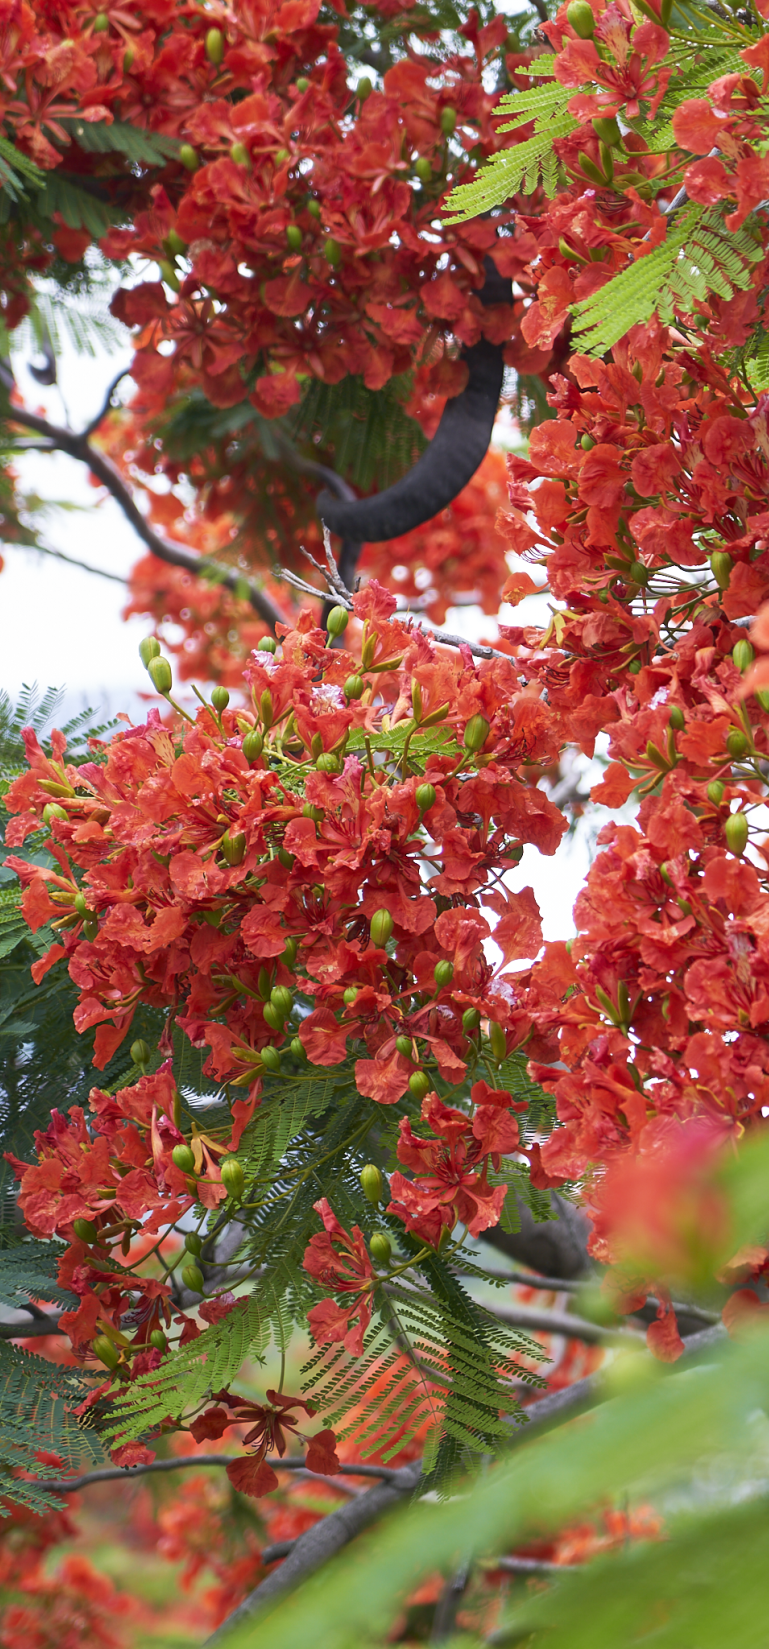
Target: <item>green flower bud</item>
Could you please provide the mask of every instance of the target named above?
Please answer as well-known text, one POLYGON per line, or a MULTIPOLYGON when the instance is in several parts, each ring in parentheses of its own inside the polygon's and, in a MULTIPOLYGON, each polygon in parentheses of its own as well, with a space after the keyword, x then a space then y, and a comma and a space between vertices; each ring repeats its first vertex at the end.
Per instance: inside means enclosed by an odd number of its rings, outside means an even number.
POLYGON ((291 1054, 296 1058, 305 1061, 307 1057, 302 1040, 297 1036, 292 1038, 289 1046, 291 1054))
POLYGON ((339 244, 334 237, 328 236, 324 242, 324 255, 328 263, 334 268, 338 267, 341 261, 342 253, 339 244))
POLYGON ((711 569, 719 589, 725 591, 729 585, 732 568, 732 559, 726 551, 714 551, 710 558, 711 569))
POLYGON ((226 709, 229 704, 230 696, 228 691, 225 686, 218 685, 213 688, 211 695, 211 699, 212 705, 215 711, 220 714, 226 709))
POLYGON ((130 44, 124 53, 122 66, 124 74, 128 74, 133 64, 135 55, 134 48, 130 44))
POLYGON ((284 1020, 290 1015, 293 1007, 293 997, 292 993, 288 987, 284 985, 277 985, 272 988, 270 1000, 272 1004, 282 1015, 284 1020))
POLYGON ((260 1055, 262 1063, 267 1070, 275 1074, 280 1073, 280 1055, 277 1049, 272 1045, 267 1045, 261 1050, 260 1055))
POLYGON ((290 151, 284 147, 281 147, 275 152, 274 159, 275 165, 280 166, 289 159, 290 151))
POLYGON ((454 965, 452 961, 448 959, 443 959, 436 964, 434 971, 435 984, 438 989, 442 989, 451 984, 454 974, 454 965))
POLYGON ((587 39, 595 33, 596 21, 592 9, 587 0, 571 0, 571 4, 567 8, 566 16, 568 22, 580 38, 587 39))
POLYGON ((323 819, 324 815, 323 810, 311 803, 305 802, 302 808, 302 816, 313 820, 317 823, 323 819))
POLYGON ((147 1066, 151 1057, 151 1051, 149 1046, 144 1039, 137 1039, 131 1044, 130 1051, 130 1056, 134 1064, 140 1066, 147 1066))
POLYGON ((251 728, 248 733, 244 736, 242 746, 243 753, 246 759, 249 763, 255 761, 262 753, 264 742, 262 733, 257 728, 251 728))
POLYGON ((373 1233, 369 1244, 371 1256, 375 1263, 382 1266, 389 1265, 392 1254, 392 1249, 390 1240, 386 1233, 373 1233))
POLYGON ((148 673, 155 689, 162 696, 166 696, 170 691, 172 684, 172 671, 168 660, 161 656, 156 656, 150 660, 148 667, 148 673))
POLYGON ((265 689, 262 693, 260 699, 260 711, 262 723, 267 731, 272 725, 274 714, 274 703, 270 689, 265 689))
POLYGON ((88 917, 89 911, 84 894, 80 890, 76 895, 73 902, 73 907, 77 915, 82 919, 88 917))
POLYGON ((353 1006, 356 1000, 358 993, 358 988, 354 985, 346 988, 343 994, 343 1001, 346 1006, 353 1006))
POLYGON ((422 1100, 430 1090, 431 1086, 431 1082, 429 1077, 425 1071, 416 1071, 409 1077, 408 1086, 411 1093, 418 1102, 422 1100))
POLYGON ((232 143, 229 151, 230 157, 234 164, 249 169, 251 164, 250 157, 248 150, 242 141, 237 140, 232 143))
POLYGON ((221 30, 215 27, 208 30, 205 39, 205 51, 210 62, 217 67, 222 64, 224 53, 224 37, 221 30))
POLYGON ((97 1228, 93 1221, 83 1217, 73 1220, 73 1229, 75 1234, 79 1240, 90 1245, 95 1244, 98 1240, 99 1233, 97 1228))
POLYGON ((355 674, 348 677, 344 685, 345 696, 349 699, 359 700, 363 693, 365 685, 363 678, 359 674, 355 674))
POLYGON ((297 90, 303 95, 309 88, 310 82, 306 76, 299 76, 295 82, 297 90))
POLYGON ((173 1148, 172 1153, 172 1159, 176 1167, 184 1173, 189 1175, 194 1172, 195 1165, 195 1161, 193 1153, 189 1145, 185 1143, 180 1143, 173 1148))
POLYGON ((47 803, 43 809, 42 816, 44 823, 49 824, 55 819, 67 821, 68 817, 66 810, 56 803, 47 803))
POLYGON ((307 202, 306 209, 311 216, 316 219, 320 219, 321 215, 321 210, 320 203, 312 197, 307 202))
POLYGON ((745 638, 740 638, 736 643, 732 652, 732 659, 737 669, 743 674, 752 663, 755 657, 754 650, 750 642, 745 638))
POLYGON ((644 564, 634 559, 630 564, 629 571, 629 575, 632 581, 645 588, 649 582, 649 571, 644 564))
POLYGON ((100 1334, 93 1341, 92 1349, 96 1357, 111 1371, 115 1369, 119 1363, 120 1355, 114 1343, 105 1334, 100 1334))
POLYGON ((373 1164, 366 1164, 360 1172, 360 1183, 365 1197, 373 1206, 381 1200, 384 1183, 383 1175, 379 1167, 373 1164))
POLYGON ((730 815, 725 823, 724 833, 727 846, 734 856, 741 856, 747 844, 748 836, 748 821, 745 812, 737 812, 730 815))
POLYGON ((192 1262, 183 1267, 181 1273, 182 1279, 186 1287, 191 1291, 197 1293, 202 1294, 204 1289, 204 1277, 198 1265, 192 1262))
POLYGON ((316 767, 319 772, 335 775, 341 771, 341 763, 339 758, 336 754, 330 753, 323 753, 316 759, 316 767))
POLYGON ((202 1254, 203 1240, 198 1232, 189 1232, 185 1234, 184 1243, 185 1250, 196 1258, 202 1254))
POLYGON ((285 1017, 271 1002, 267 1002, 263 1009, 263 1014, 265 1022, 272 1031, 276 1033, 282 1032, 285 1020, 285 1017))
POLYGON ((440 117, 440 127, 442 132, 447 136, 452 135, 456 127, 457 117, 457 113, 456 109, 450 106, 446 106, 441 110, 440 117))
POLYGON ((295 963, 298 949, 298 940, 293 936, 289 936, 286 940, 284 950, 279 959, 288 967, 292 969, 295 963))
POLYGON ((301 250, 303 239, 302 229, 297 225, 292 223, 287 226, 286 233, 286 239, 290 252, 297 252, 301 250))
POLYGON ((199 159, 195 150, 189 143, 183 143, 180 148, 178 157, 180 162, 188 171, 193 172, 198 169, 199 159))
POLYGON ((728 734, 726 740, 726 745, 727 751, 730 757, 735 760, 741 759, 746 753, 749 747, 749 741, 744 732, 734 727, 728 734))
POLYGON ((593 436, 586 432, 581 438, 580 443, 582 449, 587 452, 591 451, 595 447, 596 442, 593 436))
POLYGON ((489 1036, 492 1054, 493 1058, 499 1063, 507 1056, 507 1038, 503 1026, 492 1020, 489 1025, 489 1036))
POLYGON ((149 1337, 150 1345, 156 1350, 162 1353, 166 1352, 168 1348, 168 1343, 165 1333, 159 1328, 155 1328, 150 1333, 149 1337))
POLYGON ((616 117, 597 117, 592 120, 593 129, 601 141, 610 147, 616 147, 622 144, 622 135, 616 117))
POLYGON ((393 931, 393 918, 388 909, 380 908, 372 916, 370 924, 371 943, 377 948, 384 948, 393 931))
POLYGON ((257 645, 256 651, 274 655, 277 651, 277 643, 274 637, 268 635, 261 638, 257 645))
POLYGON ((681 706, 675 704, 670 708, 669 723, 670 727, 675 731, 680 731, 684 729, 686 724, 685 714, 681 706))
POLYGON ((468 722, 465 729, 463 742, 466 749, 472 752, 479 752, 485 743, 489 733, 490 725, 487 719, 482 714, 475 714, 468 722))
POLYGON ((635 675, 639 674, 642 668, 641 660, 635 658, 630 661, 628 668, 628 673, 635 675))
POLYGON ((420 156, 417 160, 414 168, 416 175, 422 183, 427 183, 431 181, 432 175, 432 166, 430 160, 426 157, 420 156))
POLYGON ((723 800, 724 792, 724 784, 719 780, 715 780, 707 785, 707 796, 711 803, 716 807, 720 807, 723 800))
POLYGON ((396 1047, 399 1054, 408 1059, 412 1059, 412 1040, 408 1035, 401 1034, 396 1037, 396 1047))
POLYGON ((243 1167, 235 1155, 224 1157, 220 1163, 221 1179, 229 1195, 236 1200, 241 1200, 245 1187, 245 1178, 243 1167))
POLYGON ((369 76, 363 76, 358 81, 355 87, 355 96, 363 103, 370 95, 373 89, 373 84, 369 76))
POLYGON ((98 13, 94 19, 93 28, 93 33, 105 33, 109 31, 110 24, 108 15, 105 13, 98 13))
POLYGON ((326 626, 328 634, 333 637, 337 637, 344 633, 348 625, 349 619, 349 615, 346 609, 337 605, 332 608, 329 613, 326 626))
POLYGON ((147 668, 152 660, 160 655, 161 650, 160 643, 155 637, 144 637, 140 643, 138 651, 143 665, 147 668))
POLYGON ((220 848, 226 864, 233 867, 242 863, 246 852, 246 838, 244 833, 238 832, 233 835, 227 830, 221 839, 220 848))
POLYGON ((420 813, 424 813, 432 808, 436 800, 436 791, 432 783, 427 782, 418 786, 415 793, 415 797, 420 813))
POLYGON ((762 710, 765 712, 769 711, 769 691, 765 689, 757 689, 754 695, 762 710))
POLYGON ((462 1028, 465 1035, 470 1036, 478 1027, 480 1023, 480 1013, 477 1008, 471 1007, 464 1011, 462 1018, 462 1028))
POLYGON ((277 851, 277 857, 282 866, 287 870, 291 870, 295 862, 295 856, 289 852, 286 848, 281 845, 277 851))
POLYGON ((98 932, 98 922, 95 915, 90 915, 83 921, 83 933, 86 940, 90 942, 95 938, 98 932))

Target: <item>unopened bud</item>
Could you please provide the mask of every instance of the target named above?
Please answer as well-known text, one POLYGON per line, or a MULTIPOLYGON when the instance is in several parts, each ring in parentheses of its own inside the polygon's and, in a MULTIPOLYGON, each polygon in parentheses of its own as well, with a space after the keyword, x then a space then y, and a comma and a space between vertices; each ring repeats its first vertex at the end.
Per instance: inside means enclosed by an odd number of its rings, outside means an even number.
POLYGON ((191 1291, 197 1293, 202 1294, 204 1287, 204 1277, 198 1265, 192 1262, 183 1267, 181 1272, 182 1280, 187 1288, 191 1291))
POLYGON ((160 643, 156 637, 151 636, 143 638, 139 645, 139 654, 143 665, 147 668, 152 660, 160 655, 161 650, 160 643))
POLYGON ((75 1234, 79 1240, 90 1245, 95 1244, 98 1240, 98 1229, 92 1221, 86 1218, 81 1217, 73 1220, 73 1229, 75 1234))
POLYGON ((360 699, 363 693, 365 685, 363 678, 359 674, 355 674, 348 677, 344 685, 345 696, 349 699, 360 699))
POLYGON ((260 699, 260 713, 262 722, 266 731, 272 726, 274 715, 274 703, 270 689, 265 689, 262 693, 260 699))
POLYGON ((172 671, 168 660, 161 656, 155 656, 150 661, 148 667, 148 673, 155 689, 162 696, 166 696, 170 691, 172 684, 172 671))
POLYGON ((454 133, 457 120, 457 112, 455 108, 447 105, 441 110, 440 117, 440 126, 443 133, 448 136, 454 133))
POLYGON ((715 780, 707 785, 707 796, 711 803, 716 807, 720 807, 723 800, 724 792, 724 784, 719 780, 715 780))
POLYGON ((736 856, 741 856, 747 844, 748 836, 748 822, 746 814, 740 811, 730 815, 725 823, 724 832, 727 847, 736 856))
POLYGON ((490 725, 487 719, 481 714, 475 714, 468 722, 465 728, 463 743, 467 750, 473 752, 479 752, 485 743, 489 733, 490 725))
POLYGON ((349 616, 345 608, 337 605, 332 608, 329 613, 326 626, 328 634, 333 637, 341 636, 348 626, 349 616))
POLYGON ((718 586, 723 592, 729 585, 732 569, 732 558, 726 551, 714 551, 710 558, 711 570, 718 586))
POLYGON ((185 1234, 184 1243, 185 1250, 196 1258, 200 1256, 202 1252, 203 1242, 201 1236, 196 1232, 189 1232, 185 1234))
POLYGON ((412 1039, 404 1034, 396 1036, 396 1048, 399 1054, 406 1058, 411 1059, 413 1050, 412 1045, 412 1039))
POLYGON ((93 1341, 92 1349, 97 1358, 111 1371, 117 1367, 120 1359, 120 1355, 114 1343, 105 1334, 100 1334, 93 1341))
POLYGON ((145 1066, 149 1063, 151 1056, 151 1051, 149 1046, 144 1039, 137 1039, 131 1044, 130 1051, 130 1056, 134 1064, 140 1066, 145 1066))
POLYGON ((498 1062, 503 1061, 507 1053, 507 1039, 503 1026, 492 1020, 489 1025, 489 1039, 493 1058, 498 1062))
POLYGON ((383 948, 393 933, 393 918, 389 910, 382 908, 377 910, 371 918, 370 933, 372 944, 378 948, 383 948))
POLYGON ((175 1146, 172 1151, 172 1159, 176 1167, 182 1172, 186 1174, 190 1174, 194 1172, 195 1164, 194 1156, 190 1146, 185 1143, 180 1143, 175 1146))
POLYGON ((392 1252, 391 1242, 386 1233, 379 1232, 373 1234, 370 1240, 370 1254, 376 1264, 384 1266, 390 1263, 392 1252))
POLYGON ((435 803, 436 799, 436 789, 431 783, 427 782, 418 786, 415 793, 415 799, 420 812, 423 813, 431 809, 435 803))
POLYGON ((480 1023, 480 1013, 477 1008, 471 1007, 464 1011, 462 1018, 462 1029, 465 1035, 469 1036, 477 1029, 480 1023))
POLYGON ((579 38, 586 39, 590 38, 595 32, 596 22, 594 14, 587 0, 571 0, 566 12, 567 21, 579 38))
POLYGON ((213 688, 211 695, 211 702, 215 711, 220 714, 226 709, 229 704, 230 696, 228 690, 223 685, 218 685, 213 688))
POLYGON ((242 748, 244 756, 249 763, 258 759, 262 752, 264 743, 263 734, 257 729, 252 727, 243 739, 242 748))
POLYGON ((193 147, 189 143, 181 144, 178 157, 180 162, 188 171, 193 172, 197 170, 199 163, 198 155, 193 147))
POLYGON ((360 1183, 365 1197, 373 1206, 381 1200, 384 1182, 382 1173, 379 1167, 373 1164, 366 1164, 360 1172, 360 1183))
POLYGON ((430 1090, 431 1086, 430 1078, 425 1071, 416 1071, 409 1077, 408 1086, 411 1093, 418 1102, 422 1100, 430 1090))
POLYGON ((755 656, 753 647, 747 638, 740 638, 736 643, 732 652, 732 659, 737 669, 743 674, 752 663, 755 656))
POLYGON ((222 1158, 220 1165, 221 1179, 229 1195, 236 1200, 241 1200, 245 1186, 245 1178, 243 1167, 235 1155, 222 1158))
POLYGON ((726 745, 727 751, 730 757, 735 760, 741 759, 746 753, 749 747, 749 741, 744 732, 734 727, 728 734, 726 740, 726 745))
POLYGON ((454 974, 454 965, 452 961, 448 959, 443 959, 436 964, 434 971, 435 984, 438 989, 442 989, 451 984, 454 974))
POLYGON ((166 1352, 168 1348, 168 1342, 165 1333, 159 1328, 155 1328, 150 1333, 149 1337, 150 1345, 156 1350, 162 1353, 166 1352))
POLYGON ((242 832, 238 832, 233 835, 227 830, 221 838, 220 846, 223 857, 227 865, 234 867, 242 863, 246 852, 246 835, 242 832))
POLYGON ((222 63, 224 54, 224 37, 221 30, 217 28, 210 28, 207 33, 205 39, 205 51, 210 62, 217 67, 222 63))
POLYGON ((274 637, 268 635, 261 638, 257 645, 256 651, 264 653, 275 654, 277 650, 277 643, 274 637))

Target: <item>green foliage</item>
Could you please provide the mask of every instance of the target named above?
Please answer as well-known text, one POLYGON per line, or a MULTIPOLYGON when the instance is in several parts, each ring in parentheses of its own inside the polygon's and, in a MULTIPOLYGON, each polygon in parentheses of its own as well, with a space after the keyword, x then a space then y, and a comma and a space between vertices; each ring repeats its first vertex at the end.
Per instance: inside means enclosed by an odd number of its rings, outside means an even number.
POLYGON ((181 146, 180 140, 135 127, 123 121, 103 122, 87 122, 77 118, 65 118, 57 122, 80 149, 88 153, 120 153, 136 165, 162 166, 168 158, 176 156, 181 146))
POLYGON ((727 300, 750 285, 750 266, 764 255, 748 227, 729 234, 723 224, 723 210, 690 204, 680 210, 669 224, 666 240, 646 256, 641 257, 573 309, 575 342, 586 353, 600 356, 610 349, 633 325, 647 322, 656 311, 664 324, 672 321, 676 313, 691 314, 712 292, 727 300))
POLYGON ((369 390, 359 376, 347 376, 333 386, 312 378, 297 410, 287 421, 291 437, 300 442, 320 442, 327 461, 354 486, 364 492, 387 488, 414 465, 427 443, 418 423, 405 412, 403 404, 411 390, 411 374, 389 380, 380 391, 369 390))
POLYGON ((11 1476, 13 1472, 23 1470, 35 1478, 51 1478, 52 1463, 38 1460, 39 1451, 57 1456, 62 1465, 54 1470, 73 1471, 82 1465, 84 1458, 101 1462, 103 1456, 98 1440, 72 1411, 87 1395, 89 1384, 77 1370, 56 1365, 0 1340, 0 1513, 3 1502, 14 1502, 37 1512, 61 1505, 60 1500, 31 1481, 11 1476))
POLYGON ((0 1249, 0 1303, 14 1309, 24 1306, 28 1300, 54 1302, 68 1309, 76 1309, 76 1297, 58 1283, 58 1259, 66 1250, 57 1243, 28 1238, 10 1247, 0 1249))
POLYGON ((44 183, 45 173, 28 157, 23 154, 5 137, 0 137, 0 186, 10 202, 17 202, 26 197, 29 187, 39 189, 44 183))
MULTIPOLYGON (((574 93, 549 79, 545 84, 507 94, 497 106, 496 115, 510 114, 512 118, 498 130, 503 133, 515 131, 533 121, 534 133, 524 142, 501 150, 491 158, 470 183, 457 187, 448 197, 447 206, 451 213, 446 222, 460 222, 489 211, 517 193, 532 194, 540 183, 549 197, 555 195, 558 185, 558 164, 553 145, 559 139, 565 137, 576 128, 577 122, 568 112, 567 106, 574 93)), ((550 74, 553 58, 542 57, 537 60, 536 73, 544 77, 550 74)))

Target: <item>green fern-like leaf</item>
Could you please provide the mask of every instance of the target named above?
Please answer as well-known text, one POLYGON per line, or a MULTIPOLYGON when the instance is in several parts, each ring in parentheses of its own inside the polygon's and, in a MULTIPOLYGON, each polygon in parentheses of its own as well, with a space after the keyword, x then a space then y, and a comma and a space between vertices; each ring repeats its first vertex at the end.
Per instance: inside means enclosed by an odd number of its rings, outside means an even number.
POLYGON ((746 226, 732 235, 724 229, 722 212, 691 203, 675 215, 664 243, 633 263, 587 299, 574 306, 574 332, 580 348, 590 355, 603 355, 634 325, 646 323, 656 311, 664 323, 670 323, 676 314, 689 314, 713 292, 727 300, 750 285, 750 267, 762 254, 746 226))
POLYGON ((30 186, 38 190, 44 182, 46 174, 30 159, 22 153, 5 137, 0 137, 0 186, 10 201, 17 202, 24 199, 30 186))
POLYGON ((135 1381, 127 1392, 114 1398, 112 1416, 106 1435, 123 1443, 157 1429, 169 1415, 179 1421, 194 1412, 212 1392, 228 1385, 234 1380, 247 1356, 260 1361, 272 1337, 274 1319, 280 1305, 273 1290, 260 1281, 259 1288, 241 1309, 231 1313, 220 1323, 207 1328, 198 1339, 166 1359, 159 1369, 135 1381))
MULTIPOLYGON (((568 112, 567 106, 574 93, 553 80, 525 91, 508 94, 498 104, 496 115, 511 114, 513 118, 499 129, 506 134, 534 121, 534 133, 530 138, 514 147, 503 149, 491 158, 470 183, 458 186, 448 197, 446 222, 460 222, 490 210, 518 192, 533 193, 540 183, 550 198, 556 193, 558 165, 554 150, 554 143, 575 129, 578 123, 568 112)), ((548 75, 554 59, 542 57, 536 64, 536 74, 548 75)))
POLYGON ((88 1382, 76 1369, 58 1366, 0 1340, 0 1515, 5 1515, 2 1502, 18 1503, 38 1513, 61 1504, 60 1500, 36 1485, 34 1478, 51 1478, 51 1464, 40 1462, 38 1456, 41 1451, 57 1456, 66 1472, 76 1470, 85 1461, 102 1463, 104 1456, 96 1434, 77 1419, 73 1410, 88 1394, 88 1382), (21 1479, 12 1474, 21 1470, 30 1473, 33 1481, 21 1479))
POLYGON ((115 210, 96 195, 61 173, 54 171, 45 174, 45 181, 35 197, 35 213, 42 218, 50 219, 58 212, 67 226, 74 229, 85 229, 97 239, 105 235, 115 217, 115 210))
POLYGON ((181 145, 179 140, 141 129, 122 121, 89 123, 78 118, 64 119, 58 122, 83 151, 91 153, 122 153, 132 163, 158 166, 164 164, 168 158, 176 156, 181 145))
POLYGON ((13 1308, 23 1307, 29 1298, 37 1302, 54 1302, 68 1309, 76 1309, 77 1298, 58 1283, 58 1261, 65 1248, 57 1243, 35 1240, 25 1240, 10 1248, 0 1249, 0 1303, 13 1308))

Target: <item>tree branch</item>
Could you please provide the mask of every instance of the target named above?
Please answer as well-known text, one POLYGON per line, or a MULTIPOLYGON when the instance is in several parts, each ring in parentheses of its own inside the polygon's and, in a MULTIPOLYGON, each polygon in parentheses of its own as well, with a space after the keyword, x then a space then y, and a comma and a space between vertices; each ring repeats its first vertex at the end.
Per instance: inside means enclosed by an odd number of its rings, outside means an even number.
MULTIPOLYGON (((167 564, 180 567, 198 577, 210 575, 220 584, 237 594, 246 586, 250 604, 274 632, 278 623, 288 623, 288 618, 263 590, 240 573, 218 562, 198 555, 161 537, 152 527, 140 510, 129 488, 110 459, 91 445, 89 437, 104 416, 121 373, 111 384, 101 411, 80 434, 52 423, 42 416, 12 405, 5 416, 8 422, 31 429, 51 443, 51 450, 59 450, 87 465, 92 474, 106 487, 139 537, 157 558, 167 564)), ((4 368, 1 375, 6 388, 12 387, 8 369, 4 368)))
POLYGON ((404 1499, 411 1496, 418 1484, 422 1472, 421 1460, 393 1473, 389 1481, 381 1484, 329 1515, 299 1537, 279 1569, 271 1574, 251 1593, 206 1642, 205 1648, 222 1643, 234 1626, 254 1619, 319 1568, 367 1527, 404 1499))
MULTIPOLYGON (((100 1468, 73 1478, 47 1481, 35 1480, 35 1486, 47 1492, 61 1494, 73 1492, 95 1484, 110 1481, 125 1481, 148 1475, 161 1474, 181 1470, 224 1467, 243 1456, 222 1453, 197 1456, 181 1456, 130 1467, 114 1467, 100 1468)), ((303 1457, 281 1459, 269 1456, 266 1463, 276 1471, 293 1472, 319 1483, 330 1484, 348 1494, 350 1490, 334 1481, 336 1476, 375 1478, 388 1483, 398 1480, 400 1475, 397 1470, 385 1467, 353 1464, 342 1464, 332 1478, 306 1469, 303 1457)))

